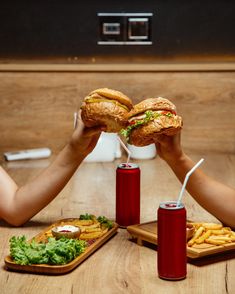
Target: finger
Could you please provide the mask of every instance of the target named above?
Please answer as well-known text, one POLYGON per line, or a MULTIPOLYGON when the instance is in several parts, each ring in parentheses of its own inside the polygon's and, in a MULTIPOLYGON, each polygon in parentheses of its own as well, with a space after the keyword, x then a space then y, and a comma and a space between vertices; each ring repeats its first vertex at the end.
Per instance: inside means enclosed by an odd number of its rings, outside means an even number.
POLYGON ((88 149, 92 150, 95 146, 99 138, 99 135, 94 135, 91 140, 88 146, 88 149))
POLYGON ((78 117, 81 121, 82 117, 81 119, 81 114, 82 110, 80 109, 77 111, 78 117))
POLYGON ((160 149, 160 145, 161 146, 159 142, 155 142, 155 145, 157 150, 160 149))
POLYGON ((158 136, 154 138, 156 144, 157 143, 163 144, 168 142, 169 138, 169 136, 162 134, 163 135, 158 135, 158 136))
POLYGON ((86 137, 90 137, 98 134, 101 133, 101 132, 106 130, 106 127, 104 126, 98 126, 96 127, 88 128, 87 126, 85 129, 84 136, 86 137))
POLYGON ((74 129, 78 128, 77 127, 78 117, 78 113, 76 112, 74 112, 74 129))
POLYGON ((81 117, 81 109, 78 110, 78 111, 74 113, 74 129, 80 128, 81 129, 85 127, 85 126, 81 117))

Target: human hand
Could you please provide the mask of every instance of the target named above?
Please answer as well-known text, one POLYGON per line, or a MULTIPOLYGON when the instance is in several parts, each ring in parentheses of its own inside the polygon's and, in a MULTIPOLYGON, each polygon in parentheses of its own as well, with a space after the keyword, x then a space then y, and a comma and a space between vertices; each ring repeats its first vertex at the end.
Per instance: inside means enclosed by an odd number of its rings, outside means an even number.
POLYGON ((171 136, 165 135, 160 135, 155 142, 156 147, 158 155, 164 160, 168 163, 180 159, 183 154, 183 152, 181 146, 181 134, 180 132, 175 135, 171 136))
POLYGON ((106 130, 106 126, 89 127, 89 128, 85 126, 81 118, 81 111, 79 111, 78 114, 77 121, 75 125, 75 129, 72 135, 70 143, 71 146, 78 155, 82 155, 85 156, 89 154, 95 147, 101 134, 101 132, 106 130))

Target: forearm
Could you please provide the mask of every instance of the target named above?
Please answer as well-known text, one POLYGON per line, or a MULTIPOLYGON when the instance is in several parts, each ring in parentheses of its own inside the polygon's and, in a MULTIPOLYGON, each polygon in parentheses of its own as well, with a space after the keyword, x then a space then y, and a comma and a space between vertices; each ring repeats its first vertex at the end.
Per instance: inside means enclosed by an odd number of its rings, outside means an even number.
POLYGON ((86 155, 76 154, 72 148, 70 144, 65 146, 65 147, 51 164, 50 166, 38 175, 35 179, 21 187, 17 189, 14 195, 11 200, 8 204, 7 208, 3 217, 8 223, 15 225, 20 225, 24 223, 36 214, 58 195, 58 194, 63 188, 69 180, 76 170, 86 155))
MULTIPOLYGON (((232 227, 235 227, 235 190, 223 184, 216 181, 204 174, 200 168, 197 168, 194 172, 190 177, 188 182, 186 188, 190 195, 204 208, 224 223, 232 227)), ((166 161, 181 182, 183 182, 187 173, 195 164, 187 155, 183 154, 178 158, 166 161)))

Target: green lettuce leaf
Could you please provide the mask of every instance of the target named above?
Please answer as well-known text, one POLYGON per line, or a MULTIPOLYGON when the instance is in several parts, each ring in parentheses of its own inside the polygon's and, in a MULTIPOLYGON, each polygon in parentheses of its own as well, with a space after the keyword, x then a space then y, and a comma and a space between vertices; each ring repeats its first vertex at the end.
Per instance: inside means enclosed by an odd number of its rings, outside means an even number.
POLYGON ((152 120, 156 119, 161 116, 164 115, 171 117, 172 115, 173 114, 169 112, 165 114, 164 114, 157 112, 149 110, 144 113, 145 115, 145 117, 143 119, 137 120, 133 124, 129 125, 126 129, 122 129, 120 132, 120 134, 124 136, 127 140, 128 141, 129 141, 129 137, 132 130, 144 124, 146 124, 152 120))
POLYGON ((111 229, 113 226, 113 222, 104 216, 100 216, 96 219, 101 223, 101 225, 108 228, 109 229, 111 229))
POLYGON ((15 263, 23 265, 38 264, 55 264, 59 265, 68 263, 85 251, 87 245, 86 241, 74 239, 69 239, 64 237, 57 240, 54 238, 49 238, 47 243, 39 243, 34 240, 30 243, 26 241, 26 237, 24 236, 17 237, 13 236, 10 240, 10 254, 15 263))

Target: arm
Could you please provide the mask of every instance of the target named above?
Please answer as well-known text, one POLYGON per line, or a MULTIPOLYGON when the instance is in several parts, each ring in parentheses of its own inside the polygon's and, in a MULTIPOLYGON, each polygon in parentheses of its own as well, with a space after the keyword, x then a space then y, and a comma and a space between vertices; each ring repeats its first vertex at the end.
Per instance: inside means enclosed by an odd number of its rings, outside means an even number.
MULTIPOLYGON (((204 173, 198 167, 190 177, 188 182, 186 188, 190 195, 205 209, 212 214, 222 222, 232 227, 235 227, 235 190, 211 178, 204 173)), ((159 156, 167 162, 167 163, 181 182, 183 183, 185 177, 187 173, 195 164, 183 151, 180 144, 180 134, 171 137, 167 136, 161 136, 156 144, 159 156)))
POLYGON ((74 173, 84 158, 92 151, 96 144, 100 135, 102 128, 86 128, 79 117, 78 125, 73 134, 69 142, 58 155, 48 168, 42 171, 35 179, 21 187, 18 187, 11 177, 0 167, 0 218, 13 225, 18 226, 24 223, 36 214, 55 198, 67 183, 74 173))

